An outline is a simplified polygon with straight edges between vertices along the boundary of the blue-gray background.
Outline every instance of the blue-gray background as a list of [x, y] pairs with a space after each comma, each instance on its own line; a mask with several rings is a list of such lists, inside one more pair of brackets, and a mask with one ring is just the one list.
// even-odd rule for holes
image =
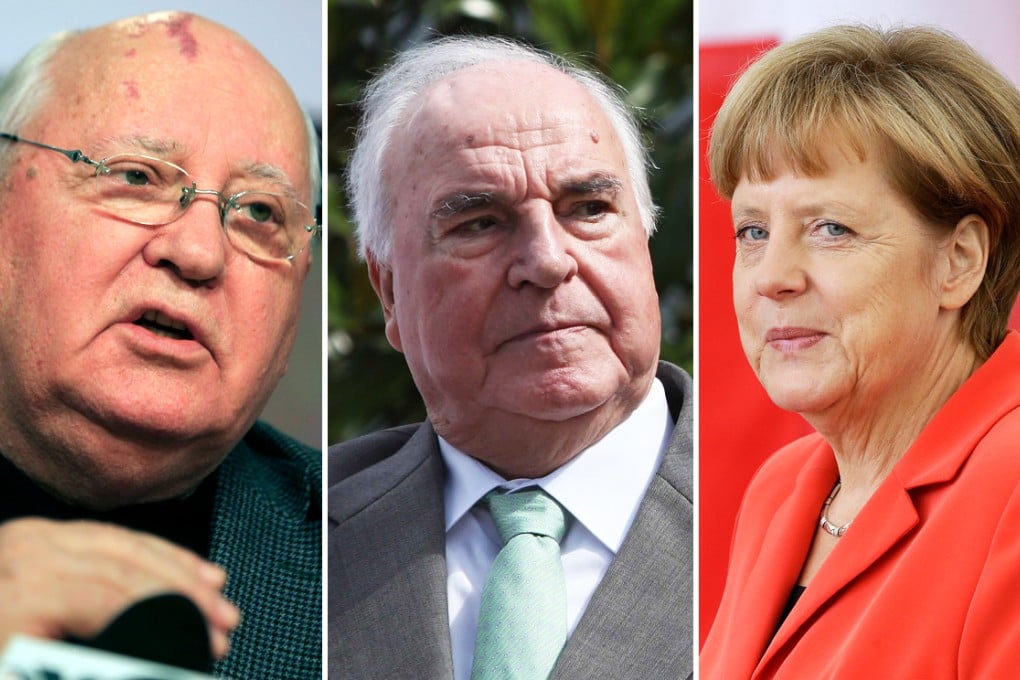
[[[48, 0], [34, 3], [5, 3], [3, 18], [3, 39], [0, 43], [0, 72], [5, 72], [36, 42], [59, 30], [96, 26], [119, 18], [156, 11], [175, 9], [197, 13], [219, 22], [242, 34], [271, 61], [293, 87], [300, 102], [319, 124], [322, 118], [322, 0], [289, 0], [283, 3], [264, 0], [222, 0], [201, 2], [182, 0], [104, 0], [100, 2], [85, 2], [78, 0]], [[299, 330], [288, 372], [269, 403], [262, 417], [290, 434], [318, 448], [322, 440], [322, 303], [323, 255], [321, 245], [316, 244], [313, 265], [305, 285]], [[196, 82], [193, 87], [200, 90], [204, 84]]]

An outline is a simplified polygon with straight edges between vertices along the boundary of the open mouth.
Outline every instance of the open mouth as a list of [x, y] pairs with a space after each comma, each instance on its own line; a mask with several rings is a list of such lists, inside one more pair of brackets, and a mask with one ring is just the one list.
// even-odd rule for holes
[[160, 312], [153, 310], [149, 310], [133, 323], [143, 327], [155, 334], [164, 337], [180, 340], [190, 340], [195, 339], [184, 323], [175, 320]]

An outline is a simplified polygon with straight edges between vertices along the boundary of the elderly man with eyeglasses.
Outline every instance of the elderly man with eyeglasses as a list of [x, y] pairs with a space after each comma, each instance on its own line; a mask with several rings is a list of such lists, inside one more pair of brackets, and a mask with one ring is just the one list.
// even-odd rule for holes
[[236, 34], [199, 16], [165, 13], [124, 20], [94, 30], [56, 36], [38, 46], [0, 83], [0, 545], [0, 646], [15, 633], [88, 640], [134, 603], [160, 593], [181, 593], [194, 603], [207, 623], [216, 672], [233, 677], [321, 677], [320, 454], [255, 421], [286, 367], [297, 321], [301, 286], [309, 268], [319, 181], [316, 138], [286, 82], [253, 47]]

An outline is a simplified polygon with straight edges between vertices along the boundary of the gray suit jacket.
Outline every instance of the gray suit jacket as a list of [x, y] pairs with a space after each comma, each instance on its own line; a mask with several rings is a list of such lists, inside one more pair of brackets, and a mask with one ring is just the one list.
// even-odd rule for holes
[[[328, 532], [328, 665], [330, 678], [451, 680], [453, 674], [447, 604], [443, 491], [445, 473], [434, 429], [428, 423], [378, 432], [329, 449]], [[562, 653], [552, 677], [561, 680], [645, 680], [687, 678], [693, 671], [692, 603], [693, 543], [692, 424], [693, 398], [691, 378], [675, 366], [661, 362], [657, 376], [663, 382], [676, 427], [660, 469], [652, 481], [630, 531]]]

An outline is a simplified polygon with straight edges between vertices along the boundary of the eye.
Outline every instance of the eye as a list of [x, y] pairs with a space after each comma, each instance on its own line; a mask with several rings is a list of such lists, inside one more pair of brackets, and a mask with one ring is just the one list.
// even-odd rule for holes
[[250, 218], [257, 222], [265, 222], [273, 218], [273, 210], [271, 206], [265, 203], [259, 202], [254, 202], [245, 206], [244, 208]]
[[134, 186], [142, 186], [158, 184], [159, 175], [154, 168], [137, 163], [119, 162], [108, 165], [110, 171], [105, 175], [108, 179]]
[[479, 234], [493, 229], [498, 223], [496, 219], [488, 216], [476, 218], [459, 224], [451, 231], [466, 235]]
[[572, 214], [582, 219], [591, 219], [599, 217], [609, 211], [609, 205], [604, 201], [593, 200], [591, 201], [586, 201], [576, 204], [572, 210]]
[[832, 237], [839, 237], [847, 235], [850, 231], [848, 228], [840, 224], [832, 222], [824, 222], [820, 227], [824, 235]]
[[767, 240], [768, 236], [768, 231], [760, 226], [754, 225], [749, 225], [741, 228], [736, 232], [735, 237], [737, 241], [760, 241]]
[[286, 222], [286, 211], [280, 198], [270, 194], [259, 192], [243, 192], [234, 197], [233, 204], [236, 211], [236, 219], [240, 219], [249, 224], [256, 224], [268, 227], [283, 227]]
[[185, 173], [175, 165], [158, 159], [128, 155], [116, 155], [109, 158], [104, 161], [107, 172], [97, 175], [106, 185], [118, 187], [125, 190], [129, 187], [148, 187], [160, 190], [176, 187], [182, 184]]
[[132, 170], [128, 170], [123, 173], [125, 181], [129, 184], [136, 185], [144, 185], [150, 183], [150, 177], [144, 172], [133, 168]]
[[102, 160], [103, 167], [82, 186], [82, 190], [93, 200], [112, 213], [140, 224], [163, 224], [180, 210], [182, 196], [181, 187], [185, 186], [187, 175], [180, 167], [160, 159], [130, 154], [118, 154]]

